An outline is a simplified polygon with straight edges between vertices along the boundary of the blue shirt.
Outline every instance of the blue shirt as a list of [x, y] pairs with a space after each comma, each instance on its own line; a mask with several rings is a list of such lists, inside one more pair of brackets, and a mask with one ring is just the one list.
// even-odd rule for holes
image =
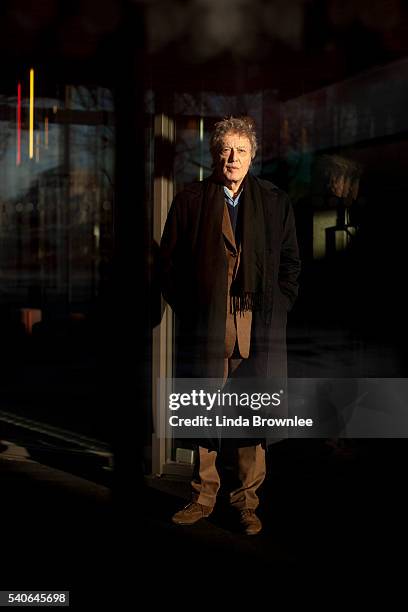
[[235, 198], [235, 199], [230, 196], [230, 191], [225, 185], [224, 188], [224, 192], [226, 203], [235, 208], [238, 204], [242, 193], [242, 188], [239, 193]]

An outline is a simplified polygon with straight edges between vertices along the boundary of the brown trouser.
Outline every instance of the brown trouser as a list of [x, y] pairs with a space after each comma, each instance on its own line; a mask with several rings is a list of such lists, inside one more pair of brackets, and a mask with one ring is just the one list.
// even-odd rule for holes
[[[266, 471], [265, 464], [265, 451], [261, 444], [252, 446], [237, 448], [237, 474], [240, 485], [229, 493], [230, 504], [239, 510], [246, 508], [256, 509], [259, 501], [256, 491], [264, 480]], [[199, 446], [195, 474], [191, 484], [193, 491], [192, 500], [206, 506], [214, 506], [220, 485], [220, 479], [216, 465], [217, 452]]]
[[[237, 471], [239, 486], [229, 493], [230, 504], [240, 510], [247, 508], [256, 509], [259, 503], [256, 491], [264, 480], [266, 472], [265, 457], [265, 451], [261, 444], [254, 446], [247, 446], [236, 449]], [[217, 451], [207, 449], [199, 446], [196, 461], [194, 477], [191, 483], [193, 500], [205, 506], [214, 506], [220, 485], [220, 478], [216, 465]], [[238, 367], [243, 359], [225, 359], [224, 380]]]

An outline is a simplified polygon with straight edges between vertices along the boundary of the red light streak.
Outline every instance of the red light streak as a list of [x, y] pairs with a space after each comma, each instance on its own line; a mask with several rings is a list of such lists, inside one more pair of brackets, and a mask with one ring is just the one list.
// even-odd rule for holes
[[16, 161], [16, 165], [21, 165], [21, 83], [18, 83], [17, 90], [17, 146]]

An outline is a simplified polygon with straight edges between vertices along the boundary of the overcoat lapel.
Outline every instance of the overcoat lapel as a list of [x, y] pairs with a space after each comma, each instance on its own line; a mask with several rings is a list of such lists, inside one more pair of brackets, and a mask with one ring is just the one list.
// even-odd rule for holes
[[233, 231], [227, 203], [224, 203], [223, 219], [222, 224], [222, 230], [224, 238], [229, 244], [229, 248], [231, 251], [231, 248], [236, 255], [237, 249], [235, 239]]

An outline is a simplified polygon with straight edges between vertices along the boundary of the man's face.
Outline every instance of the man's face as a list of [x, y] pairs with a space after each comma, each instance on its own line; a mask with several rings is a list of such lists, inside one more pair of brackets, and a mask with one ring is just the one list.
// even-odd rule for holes
[[251, 162], [251, 145], [249, 139], [245, 136], [232, 132], [228, 132], [223, 138], [219, 152], [215, 162], [215, 166], [218, 176], [224, 183], [228, 187], [238, 188], [248, 172]]

